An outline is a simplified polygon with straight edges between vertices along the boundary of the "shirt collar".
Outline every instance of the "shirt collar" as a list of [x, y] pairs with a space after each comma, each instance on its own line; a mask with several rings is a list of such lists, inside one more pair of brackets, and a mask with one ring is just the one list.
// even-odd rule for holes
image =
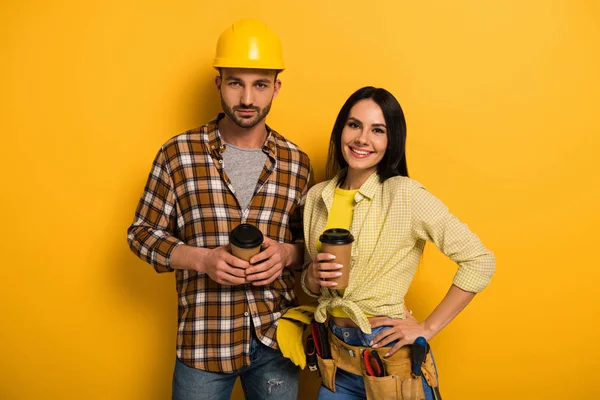
[[376, 173], [371, 174], [367, 180], [363, 184], [359, 189], [358, 195], [359, 194], [363, 196], [372, 200], [381, 184], [379, 175], [375, 172]]
[[[369, 177], [358, 190], [358, 191], [355, 195], [355, 199], [357, 203], [366, 198], [372, 200], [381, 184], [380, 182], [379, 175], [375, 172], [369, 176]], [[322, 197], [325, 201], [328, 209], [330, 210], [333, 200], [335, 194], [335, 190], [344, 175], [345, 175], [346, 171], [342, 169], [325, 187], [322, 193]]]

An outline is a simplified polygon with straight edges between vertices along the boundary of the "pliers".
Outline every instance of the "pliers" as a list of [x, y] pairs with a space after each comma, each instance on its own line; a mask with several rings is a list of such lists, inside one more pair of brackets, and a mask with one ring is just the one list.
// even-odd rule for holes
[[376, 350], [364, 349], [362, 356], [366, 371], [369, 376], [381, 377], [386, 375], [385, 366]]

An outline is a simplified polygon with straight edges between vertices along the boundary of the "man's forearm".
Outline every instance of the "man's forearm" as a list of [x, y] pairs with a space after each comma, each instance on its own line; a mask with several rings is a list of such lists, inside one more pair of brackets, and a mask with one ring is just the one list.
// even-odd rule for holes
[[208, 249], [181, 244], [172, 251], [170, 261], [170, 267], [174, 269], [184, 269], [202, 272], [202, 263], [201, 261], [209, 250]]

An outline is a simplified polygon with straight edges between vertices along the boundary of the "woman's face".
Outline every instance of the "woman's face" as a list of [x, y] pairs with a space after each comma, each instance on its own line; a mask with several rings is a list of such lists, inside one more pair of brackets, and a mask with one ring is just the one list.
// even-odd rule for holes
[[341, 136], [342, 152], [344, 158], [348, 165], [348, 169], [363, 173], [371, 173], [376, 171], [378, 163], [381, 161], [385, 154], [388, 142], [387, 129], [384, 116], [380, 107], [372, 99], [366, 99], [358, 102], [351, 108], [350, 112]]

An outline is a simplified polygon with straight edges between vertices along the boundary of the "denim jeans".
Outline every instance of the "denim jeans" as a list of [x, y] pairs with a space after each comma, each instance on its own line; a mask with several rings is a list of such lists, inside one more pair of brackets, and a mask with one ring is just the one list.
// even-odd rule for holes
[[[317, 400], [362, 400], [366, 399], [366, 393], [364, 383], [362, 376], [353, 374], [338, 368], [336, 374], [335, 381], [336, 391], [335, 393], [326, 388], [322, 385], [319, 390]], [[343, 328], [335, 325], [330, 318], [329, 325], [330, 331], [337, 337], [349, 345], [368, 347], [371, 340], [381, 332], [386, 329], [390, 328], [390, 326], [385, 326], [374, 328], [371, 334], [364, 333], [358, 328]], [[433, 400], [433, 393], [432, 388], [428, 386], [424, 377], [422, 377], [422, 381], [426, 400]], [[390, 347], [397, 343], [397, 340], [385, 346]]]
[[231, 396], [236, 379], [240, 377], [246, 399], [251, 400], [273, 399], [282, 400], [297, 400], [299, 369], [288, 359], [284, 357], [279, 350], [275, 350], [263, 344], [257, 339], [253, 329], [252, 330], [250, 349], [250, 358], [251, 364], [233, 373], [218, 373], [201, 370], [189, 367], [177, 358], [173, 377], [172, 400], [229, 400]]

